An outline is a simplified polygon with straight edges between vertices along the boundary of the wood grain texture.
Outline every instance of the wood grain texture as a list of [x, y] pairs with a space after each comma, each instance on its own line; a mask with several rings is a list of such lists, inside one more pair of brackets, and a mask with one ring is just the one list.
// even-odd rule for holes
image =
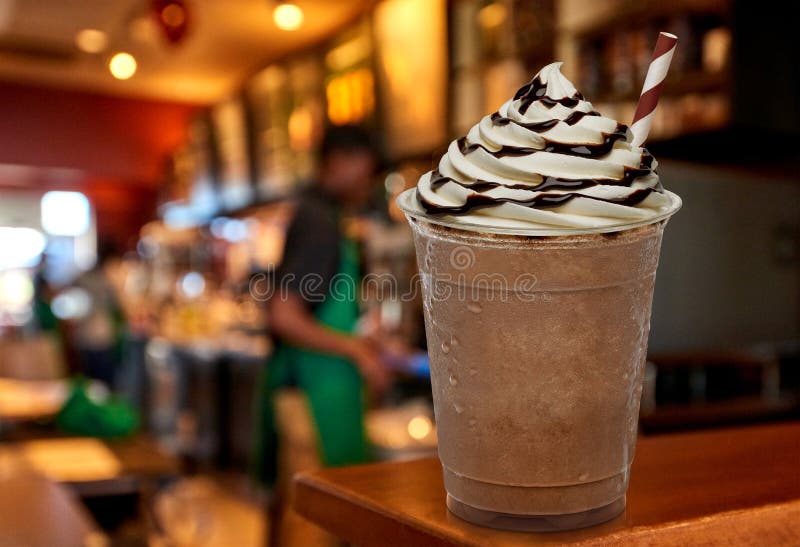
[[0, 546], [22, 546], [29, 547], [50, 546], [81, 547], [102, 540], [102, 535], [85, 509], [65, 488], [23, 468], [4, 464], [6, 468], [0, 471]]
[[299, 475], [295, 480], [296, 509], [303, 515], [346, 540], [362, 546], [451, 545], [645, 545], [711, 545], [744, 544], [800, 545], [800, 421], [789, 423], [667, 435], [639, 440], [628, 496], [628, 506], [624, 514], [606, 524], [566, 533], [528, 534], [499, 531], [468, 524], [447, 512], [440, 463], [434, 459], [330, 469]]

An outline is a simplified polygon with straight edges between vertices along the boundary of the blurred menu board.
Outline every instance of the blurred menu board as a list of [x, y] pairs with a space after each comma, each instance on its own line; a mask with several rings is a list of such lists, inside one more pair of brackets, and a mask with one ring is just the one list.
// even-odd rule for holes
[[218, 174], [219, 192], [222, 204], [225, 209], [230, 210], [242, 207], [250, 203], [253, 197], [247, 141], [247, 128], [243, 101], [237, 97], [221, 103], [212, 108], [211, 113], [216, 154], [219, 163]]
[[496, 110], [541, 68], [553, 60], [554, 24], [554, 0], [452, 0], [450, 14], [452, 30], [451, 55], [451, 129], [455, 135], [465, 134], [480, 117]]
[[325, 66], [327, 73], [325, 82], [326, 110], [328, 121], [334, 125], [354, 124], [371, 125], [374, 117], [375, 101], [375, 85], [373, 73], [373, 42], [369, 21], [365, 19], [340, 35], [328, 50], [325, 56]]
[[393, 159], [428, 153], [443, 144], [446, 140], [447, 96], [447, 16], [445, 0], [386, 0], [375, 7], [374, 18], [378, 65], [378, 79], [382, 108], [381, 116], [385, 133], [387, 153]]
[[218, 199], [216, 195], [215, 181], [218, 168], [217, 156], [212, 145], [212, 124], [209, 111], [205, 110], [202, 114], [195, 117], [189, 129], [189, 140], [187, 146], [188, 158], [187, 158], [191, 181], [190, 200], [192, 204], [202, 212], [209, 214], [215, 213], [218, 206]]
[[252, 118], [253, 136], [253, 148], [256, 184], [259, 197], [269, 198], [288, 194], [299, 184], [313, 177], [315, 166], [313, 151], [323, 132], [324, 114], [323, 82], [324, 70], [319, 56], [312, 54], [294, 58], [283, 64], [275, 64], [258, 73], [247, 85], [246, 94]]
[[591, 97], [595, 107], [607, 116], [622, 120], [632, 119], [650, 62], [650, 57], [659, 31], [666, 31], [681, 37], [666, 77], [648, 140], [652, 142], [690, 133], [721, 129], [730, 123], [733, 82], [731, 63], [733, 31], [730, 27], [730, 1], [696, 2], [692, 10], [682, 10], [670, 4], [661, 9], [645, 10], [634, 4], [620, 6], [613, 19], [597, 15], [591, 18], [577, 17], [574, 12], [560, 10], [560, 26], [566, 37], [559, 41], [559, 56], [565, 60], [572, 71], [569, 75], [587, 97]]
[[214, 185], [216, 174], [216, 161], [211, 136], [212, 131], [210, 114], [208, 110], [204, 110], [193, 118], [189, 126], [188, 138], [186, 143], [171, 156], [171, 166], [167, 182], [163, 188], [163, 192], [160, 198], [160, 203], [179, 203], [196, 207], [209, 214], [213, 213], [217, 206], [217, 200]]
[[287, 123], [289, 147], [292, 153], [295, 182], [301, 183], [313, 178], [316, 166], [315, 148], [321, 139], [324, 129], [324, 99], [323, 92], [324, 70], [321, 58], [315, 54], [291, 60], [288, 65], [292, 106]]

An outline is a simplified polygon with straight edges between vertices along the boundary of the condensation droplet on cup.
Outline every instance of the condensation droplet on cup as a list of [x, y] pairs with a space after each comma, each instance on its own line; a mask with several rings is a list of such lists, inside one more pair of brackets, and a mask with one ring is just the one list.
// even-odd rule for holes
[[454, 408], [457, 414], [462, 414], [464, 411], [464, 407], [462, 406], [458, 403], [454, 403]]
[[477, 314], [481, 313], [482, 309], [482, 307], [477, 303], [474, 302], [472, 303], [467, 304], [467, 309], [473, 313]]
[[458, 380], [456, 376], [452, 374], [449, 377], [449, 384], [450, 382], [451, 386], [455, 386], [458, 384]]
[[441, 345], [441, 349], [444, 354], [448, 354], [451, 350], [451, 346], [450, 342], [446, 341], [443, 341]]
[[470, 419], [468, 423], [470, 427], [474, 427], [477, 423], [477, 420], [473, 418], [471, 419]]
[[453, 336], [451, 339], [451, 342], [452, 346], [457, 346], [461, 343], [460, 342], [457, 337]]
[[469, 370], [469, 374], [472, 376], [476, 375], [478, 372], [479, 371], [475, 368], [470, 368]]
[[588, 473], [582, 473], [578, 478], [579, 481], [585, 481], [587, 480], [589, 476]]

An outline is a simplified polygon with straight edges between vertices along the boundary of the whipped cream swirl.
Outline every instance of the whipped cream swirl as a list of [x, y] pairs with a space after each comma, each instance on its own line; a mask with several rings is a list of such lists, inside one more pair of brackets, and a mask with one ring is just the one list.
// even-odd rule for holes
[[480, 225], [588, 228], [640, 222], [666, 212], [673, 207], [676, 197], [662, 188], [656, 171], [657, 163], [646, 150], [631, 144], [632, 136], [628, 127], [595, 111], [591, 105], [560, 72], [561, 63], [552, 63], [544, 68], [495, 113], [485, 117], [468, 132], [467, 136], [452, 142], [436, 169], [423, 175], [417, 186], [417, 201], [424, 212]]

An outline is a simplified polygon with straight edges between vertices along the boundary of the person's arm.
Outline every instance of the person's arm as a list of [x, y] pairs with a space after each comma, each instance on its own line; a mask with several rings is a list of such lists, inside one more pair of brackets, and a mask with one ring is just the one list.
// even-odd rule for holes
[[315, 351], [336, 355], [352, 361], [358, 368], [371, 388], [379, 392], [387, 387], [390, 379], [389, 372], [380, 361], [378, 354], [367, 340], [335, 331], [320, 324], [308, 309], [301, 296], [291, 292], [271, 299], [268, 305], [271, 329], [280, 338], [292, 344]]

